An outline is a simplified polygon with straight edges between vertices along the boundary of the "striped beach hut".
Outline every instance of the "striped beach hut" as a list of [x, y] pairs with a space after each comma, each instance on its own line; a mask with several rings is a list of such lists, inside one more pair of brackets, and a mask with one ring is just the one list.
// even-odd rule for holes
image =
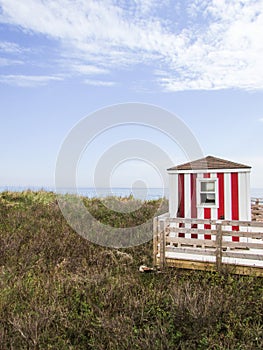
[[[169, 179], [169, 211], [170, 217], [193, 218], [218, 220], [216, 219], [251, 221], [250, 191], [250, 177], [251, 167], [246, 165], [210, 156], [207, 157], [172, 167], [168, 169]], [[209, 225], [205, 225], [205, 228], [209, 229]], [[209, 235], [204, 238], [210, 239]], [[233, 226], [233, 230], [238, 229]]]

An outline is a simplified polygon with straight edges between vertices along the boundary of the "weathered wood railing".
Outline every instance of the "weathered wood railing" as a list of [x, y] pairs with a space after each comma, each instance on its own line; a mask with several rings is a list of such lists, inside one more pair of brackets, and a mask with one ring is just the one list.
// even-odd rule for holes
[[191, 219], [181, 218], [169, 218], [168, 213], [164, 215], [154, 218], [153, 252], [154, 264], [162, 268], [166, 265], [171, 266], [178, 266], [188, 268], [222, 270], [222, 266], [231, 265], [237, 267], [237, 273], [249, 273], [253, 267], [255, 273], [263, 276], [263, 223], [259, 222], [228, 220]]

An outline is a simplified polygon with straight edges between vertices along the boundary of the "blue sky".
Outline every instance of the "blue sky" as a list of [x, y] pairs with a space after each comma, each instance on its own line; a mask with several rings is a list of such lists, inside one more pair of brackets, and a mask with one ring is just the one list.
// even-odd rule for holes
[[[157, 105], [173, 113], [183, 120], [196, 137], [205, 155], [209, 154], [252, 165], [251, 187], [263, 187], [263, 40], [263, 0], [196, 0], [174, 1], [135, 0], [131, 1], [117, 0], [90, 1], [82, 0], [0, 0], [0, 76], [1, 160], [0, 185], [34, 185], [45, 186], [53, 184], [57, 156], [63, 141], [71, 129], [84, 117], [101, 108], [118, 103], [139, 102]], [[123, 186], [131, 181], [131, 173], [138, 173], [140, 178], [147, 174], [150, 186], [159, 185], [156, 174], [141, 162], [127, 162], [126, 166], [118, 168], [113, 177], [113, 184]], [[183, 153], [161, 135], [153, 135], [148, 129], [146, 138], [151, 139], [168, 153], [175, 162], [185, 161]], [[144, 131], [116, 129], [112, 134], [108, 133], [98, 146], [105, 145], [104, 151], [111, 144], [115, 144], [126, 135], [137, 137]], [[92, 186], [90, 174], [81, 171], [89, 161], [89, 149], [79, 168], [80, 185]], [[90, 173], [104, 150], [90, 152], [91, 162]]]

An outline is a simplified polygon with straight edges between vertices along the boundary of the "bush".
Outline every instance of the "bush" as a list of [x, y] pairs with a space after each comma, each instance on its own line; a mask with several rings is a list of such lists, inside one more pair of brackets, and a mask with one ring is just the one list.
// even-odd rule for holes
[[[137, 247], [122, 249], [113, 249], [101, 247], [93, 244], [76, 234], [68, 225], [61, 213], [54, 194], [42, 192], [31, 192], [17, 193], [5, 192], [0, 195], [0, 349], [7, 349], [174, 349], [261, 349], [263, 345], [262, 317], [263, 313], [263, 279], [249, 276], [220, 275], [216, 273], [168, 269], [161, 273], [139, 274], [138, 269], [140, 264], [151, 264], [152, 241]], [[113, 226], [129, 227], [150, 218], [158, 209], [160, 213], [168, 208], [166, 202], [160, 210], [160, 201], [151, 201], [143, 203], [141, 210], [135, 211], [130, 215], [109, 210], [103, 201], [98, 199], [84, 199], [85, 204], [96, 218], [100, 218]]]

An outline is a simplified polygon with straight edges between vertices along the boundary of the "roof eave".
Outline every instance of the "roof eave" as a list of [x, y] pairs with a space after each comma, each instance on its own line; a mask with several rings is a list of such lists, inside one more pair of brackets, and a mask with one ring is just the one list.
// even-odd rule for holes
[[228, 173], [247, 172], [251, 172], [251, 167], [246, 167], [248, 168], [236, 168], [214, 169], [175, 169], [171, 168], [167, 169], [168, 174], [182, 174], [207, 173]]

